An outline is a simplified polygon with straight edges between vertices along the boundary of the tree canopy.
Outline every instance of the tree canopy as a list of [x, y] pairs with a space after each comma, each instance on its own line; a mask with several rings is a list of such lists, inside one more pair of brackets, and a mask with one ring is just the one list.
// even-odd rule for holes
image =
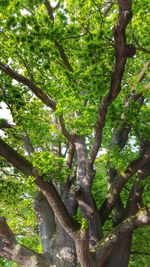
[[[6, 117], [0, 118], [0, 261], [0, 265], [13, 267], [20, 266], [42, 267], [55, 266], [76, 267], [78, 263], [83, 267], [132, 267], [139, 266], [148, 267], [150, 260], [150, 241], [147, 237], [150, 233], [149, 227], [140, 228], [150, 224], [150, 110], [149, 92], [150, 86], [148, 71], [150, 65], [149, 28], [150, 20], [149, 11], [150, 5], [148, 0], [121, 0], [117, 1], [95, 0], [60, 0], [59, 2], [46, 0], [2, 0], [0, 4], [0, 40], [1, 44], [0, 55], [0, 100], [2, 105], [6, 110]], [[69, 249], [62, 253], [63, 248]], [[73, 261], [70, 260], [70, 253]]]

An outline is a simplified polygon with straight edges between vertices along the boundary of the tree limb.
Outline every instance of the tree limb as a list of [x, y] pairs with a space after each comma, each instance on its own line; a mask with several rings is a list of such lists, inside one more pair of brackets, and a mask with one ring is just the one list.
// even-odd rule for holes
[[116, 202], [117, 198], [123, 187], [127, 182], [138, 170], [142, 168], [145, 164], [150, 162], [150, 148], [148, 147], [146, 151], [144, 151], [142, 155], [137, 159], [131, 162], [128, 167], [123, 174], [117, 176], [114, 180], [109, 190], [108, 196], [103, 203], [100, 209], [100, 216], [103, 224], [112, 210]]
[[[33, 81], [28, 79], [22, 75], [19, 74], [13, 70], [8, 66], [0, 62], [0, 70], [4, 71], [3, 72], [17, 81], [25, 85], [41, 100], [46, 106], [51, 108], [54, 112], [56, 109], [56, 105], [55, 101], [52, 100], [49, 95], [45, 93], [42, 89], [36, 86]], [[59, 122], [60, 124], [61, 130], [64, 136], [71, 142], [73, 142], [74, 136], [69, 133], [65, 126], [65, 124], [62, 114], [59, 118]]]
[[22, 266], [27, 267], [29, 266], [34, 267], [34, 266], [41, 267], [49, 267], [50, 263], [42, 256], [44, 255], [35, 252], [22, 245], [21, 245], [17, 242], [13, 233], [9, 227], [7, 223], [5, 218], [1, 217], [0, 218], [0, 256], [8, 259], [14, 261]]
[[126, 52], [127, 48], [125, 30], [132, 17], [131, 2], [133, 1], [129, 0], [125, 1], [121, 0], [119, 2], [119, 14], [118, 21], [115, 27], [114, 32], [115, 48], [116, 56], [116, 60], [114, 70], [112, 74], [111, 81], [110, 89], [109, 91], [102, 101], [100, 105], [98, 113], [98, 117], [96, 125], [94, 140], [93, 146], [90, 153], [91, 165], [94, 161], [97, 155], [99, 149], [101, 145], [102, 137], [102, 133], [105, 123], [108, 108], [112, 102], [118, 95], [121, 89], [121, 83], [125, 68], [126, 62], [128, 56]]
[[117, 1], [113, 0], [107, 0], [103, 9], [103, 14], [105, 18], [112, 7], [115, 3]]
[[127, 219], [120, 224], [106, 237], [102, 239], [96, 249], [97, 255], [97, 259], [99, 263], [98, 267], [102, 267], [105, 261], [112, 251], [117, 244], [118, 240], [122, 239], [129, 233], [138, 228], [142, 226], [146, 226], [150, 224], [150, 207], [146, 207], [142, 209], [134, 216], [132, 216]]
[[38, 87], [34, 84], [32, 80], [27, 79], [27, 78], [20, 74], [19, 74], [13, 70], [8, 66], [0, 62], [0, 70], [1, 70], [6, 74], [14, 79], [20, 83], [24, 84], [25, 85], [41, 100], [45, 105], [49, 107], [53, 110], [57, 109], [56, 108], [56, 104], [49, 96], [49, 95], [42, 91], [42, 89]]
[[[60, 54], [60, 56], [62, 60], [64, 65], [67, 69], [69, 72], [73, 72], [73, 70], [72, 66], [71, 66], [69, 61], [67, 57], [64, 49], [62, 45], [56, 40], [54, 40], [55, 45], [58, 50]], [[45, 0], [44, 4], [45, 4], [50, 20], [54, 23], [54, 20], [53, 9], [49, 1], [47, 0]]]
[[144, 186], [141, 182], [149, 176], [150, 176], [150, 164], [148, 163], [147, 162], [138, 172], [138, 177], [137, 181], [133, 184], [129, 193], [127, 201], [126, 206], [125, 216], [127, 217], [135, 214], [142, 206], [142, 195], [144, 191]]
[[16, 151], [14, 150], [7, 144], [1, 139], [0, 140], [0, 155], [3, 157], [10, 163], [28, 177], [28, 176], [32, 176], [35, 177], [35, 183], [40, 189], [46, 198], [54, 212], [59, 222], [64, 228], [66, 231], [73, 239], [76, 238], [78, 227], [75, 222], [70, 216], [66, 208], [66, 207], [62, 201], [61, 198], [52, 182], [48, 181], [50, 182], [44, 181], [43, 177], [39, 175], [37, 170], [34, 169], [32, 164], [26, 159]]

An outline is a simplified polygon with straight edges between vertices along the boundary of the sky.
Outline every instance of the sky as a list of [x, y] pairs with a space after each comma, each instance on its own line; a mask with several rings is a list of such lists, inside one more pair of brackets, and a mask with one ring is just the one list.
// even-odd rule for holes
[[8, 108], [7, 109], [7, 105], [3, 102], [1, 102], [0, 105], [0, 120], [1, 118], [5, 119], [10, 123], [12, 123], [12, 117], [10, 112]]

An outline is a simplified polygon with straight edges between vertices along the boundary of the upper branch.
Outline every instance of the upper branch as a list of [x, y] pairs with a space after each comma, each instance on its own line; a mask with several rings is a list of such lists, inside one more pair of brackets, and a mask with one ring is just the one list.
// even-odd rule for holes
[[115, 3], [115, 0], [108, 0], [108, 2], [107, 0], [103, 9], [103, 15], [106, 17], [108, 13], [112, 7]]
[[38, 171], [34, 169], [31, 163], [16, 151], [13, 149], [1, 139], [0, 140], [0, 155], [6, 159], [6, 160], [23, 173], [27, 176], [31, 176], [35, 177], [35, 182], [47, 199], [57, 218], [59, 222], [70, 236], [72, 236], [72, 238], [76, 238], [77, 232], [77, 228], [74, 221], [70, 216], [66, 208], [66, 207], [62, 201], [61, 198], [52, 182], [50, 180], [49, 182], [45, 181], [44, 180], [38, 173]]
[[93, 164], [94, 161], [97, 155], [99, 149], [101, 145], [102, 137], [102, 133], [105, 123], [107, 112], [109, 106], [112, 102], [118, 95], [121, 89], [121, 83], [125, 68], [127, 57], [128, 57], [127, 52], [127, 48], [125, 30], [132, 17], [131, 2], [133, 1], [129, 0], [120, 0], [119, 3], [119, 12], [118, 21], [114, 29], [114, 38], [115, 44], [116, 60], [114, 70], [111, 77], [111, 82], [110, 89], [108, 93], [104, 98], [99, 108], [97, 121], [96, 126], [94, 139], [94, 143], [90, 153], [91, 163]]
[[16, 80], [17, 81], [25, 85], [41, 100], [45, 105], [49, 107], [53, 110], [57, 109], [56, 108], [56, 104], [49, 96], [49, 95], [42, 91], [42, 89], [36, 86], [33, 82], [33, 81], [28, 79], [22, 75], [19, 74], [13, 70], [8, 66], [0, 62], [0, 70], [1, 70], [9, 76]]
[[[59, 53], [64, 65], [67, 69], [69, 72], [73, 72], [73, 69], [68, 59], [64, 49], [62, 45], [56, 40], [54, 42], [57, 49], [58, 49]], [[49, 1], [47, 0], [45, 0], [44, 4], [45, 4], [50, 20], [54, 23], [54, 20], [53, 9]]]
[[[3, 72], [17, 81], [25, 85], [41, 100], [45, 105], [49, 107], [54, 111], [56, 110], [56, 105], [55, 101], [52, 100], [49, 95], [45, 93], [42, 89], [36, 86], [33, 81], [28, 79], [22, 75], [18, 74], [17, 72], [13, 70], [8, 66], [0, 62], [0, 70], [4, 71]], [[61, 128], [61, 130], [64, 136], [71, 142], [73, 142], [73, 135], [70, 134], [67, 129], [66, 129], [64, 120], [62, 116], [59, 117], [59, 121]]]
[[116, 177], [112, 183], [111, 187], [110, 187], [108, 196], [102, 205], [100, 209], [100, 216], [103, 224], [112, 210], [116, 202], [117, 198], [123, 187], [131, 177], [140, 169], [147, 163], [150, 162], [150, 150], [149, 146], [140, 157], [136, 160], [132, 161], [124, 173], [120, 175], [116, 176]]

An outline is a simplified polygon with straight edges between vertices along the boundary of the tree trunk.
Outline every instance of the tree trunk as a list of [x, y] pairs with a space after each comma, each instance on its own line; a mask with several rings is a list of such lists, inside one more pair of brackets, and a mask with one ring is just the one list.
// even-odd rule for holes
[[35, 203], [34, 208], [37, 216], [38, 222], [39, 231], [41, 239], [42, 247], [42, 251], [49, 259], [51, 263], [54, 263], [55, 259], [54, 258], [54, 254], [53, 250], [55, 246], [56, 227], [55, 222], [55, 218], [54, 213], [50, 206], [45, 197], [41, 192], [37, 192], [35, 198]]
[[57, 231], [58, 229], [57, 240], [57, 249], [56, 253], [57, 257], [56, 261], [57, 267], [76, 267], [77, 265], [77, 257], [75, 248], [75, 244], [73, 240], [66, 232], [58, 222]]

